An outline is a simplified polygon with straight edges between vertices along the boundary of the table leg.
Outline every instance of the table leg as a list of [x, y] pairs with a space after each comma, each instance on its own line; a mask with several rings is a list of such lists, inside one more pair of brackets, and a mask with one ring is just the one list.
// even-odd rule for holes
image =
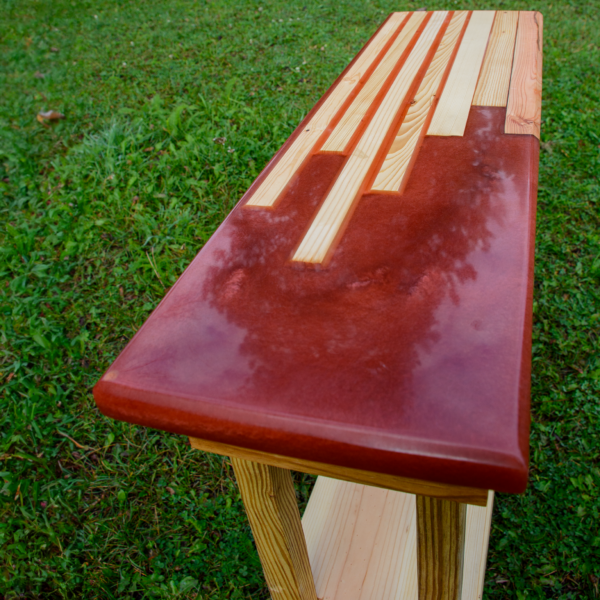
[[314, 582], [309, 562], [306, 544], [291, 475], [289, 470], [231, 457], [231, 461], [249, 520], [268, 586], [273, 600], [317, 600]]
[[464, 554], [466, 514], [466, 504], [424, 496], [417, 496], [417, 532], [418, 596], [419, 600], [461, 600]]

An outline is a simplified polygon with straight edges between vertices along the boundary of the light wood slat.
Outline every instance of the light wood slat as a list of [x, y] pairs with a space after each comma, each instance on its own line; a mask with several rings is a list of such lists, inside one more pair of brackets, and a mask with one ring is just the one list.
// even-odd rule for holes
[[351, 68], [326, 99], [305, 128], [292, 143], [245, 205], [254, 206], [268, 207], [273, 205], [326, 129], [331, 121], [397, 30], [411, 13], [401, 12], [393, 13]]
[[416, 501], [417, 509], [417, 546], [419, 598], [425, 600], [461, 600], [465, 537], [466, 515], [466, 505], [417, 495]]
[[440, 84], [468, 15], [468, 11], [455, 12], [417, 93], [406, 115], [372, 187], [373, 190], [384, 191], [397, 191], [401, 189], [401, 184], [411, 163], [416, 146], [423, 133], [423, 129], [435, 98], [438, 94]]
[[[310, 562], [315, 582], [317, 597], [324, 600], [418, 600], [416, 504], [414, 495], [372, 488], [319, 476], [302, 519]], [[464, 550], [465, 564], [461, 600], [480, 600], [485, 576], [485, 567], [491, 520], [491, 506], [494, 492], [490, 492], [490, 508], [467, 506]]]
[[428, 130], [427, 135], [448, 136], [463, 136], [467, 121], [472, 101], [494, 18], [494, 11], [473, 11], [467, 28]]
[[342, 152], [346, 147], [352, 136], [363, 119], [375, 98], [414, 36], [427, 14], [426, 12], [414, 12], [380, 64], [368, 80], [322, 147], [320, 151], [337, 151]]
[[513, 60], [519, 11], [497, 11], [484, 61], [472, 104], [479, 106], [489, 106], [506, 107]]
[[505, 128], [505, 133], [514, 134], [531, 134], [540, 137], [541, 113], [542, 71], [543, 19], [540, 12], [520, 11], [514, 59], [510, 85]]
[[322, 600], [395, 600], [401, 598], [417, 600], [417, 584], [415, 496], [319, 477], [302, 520], [318, 598]]
[[345, 165], [303, 239], [292, 260], [310, 263], [322, 263], [330, 247], [338, 234], [380, 147], [422, 64], [426, 58], [447, 14], [443, 11], [434, 13], [407, 59], [366, 130]]
[[489, 491], [487, 507], [467, 506], [467, 521], [465, 535], [466, 539], [464, 559], [464, 568], [461, 600], [482, 600], [486, 568], [494, 499], [494, 491]]
[[232, 457], [231, 461], [248, 517], [267, 583], [273, 600], [317, 600], [305, 539], [302, 527], [294, 488], [290, 471]]
[[190, 444], [194, 449], [280, 467], [315, 475], [321, 475], [372, 486], [415, 494], [421, 494], [481, 506], [486, 505], [488, 495], [487, 490], [432, 482], [332, 465], [253, 450], [216, 442], [190, 437]]

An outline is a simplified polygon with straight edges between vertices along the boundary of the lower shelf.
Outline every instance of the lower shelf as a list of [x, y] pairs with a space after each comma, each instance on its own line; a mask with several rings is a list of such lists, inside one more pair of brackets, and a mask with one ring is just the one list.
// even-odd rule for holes
[[[415, 496], [407, 494], [319, 476], [302, 520], [318, 600], [417, 600], [416, 509]], [[462, 600], [479, 600], [482, 595], [494, 493], [490, 493], [487, 507], [468, 506], [467, 517]]]

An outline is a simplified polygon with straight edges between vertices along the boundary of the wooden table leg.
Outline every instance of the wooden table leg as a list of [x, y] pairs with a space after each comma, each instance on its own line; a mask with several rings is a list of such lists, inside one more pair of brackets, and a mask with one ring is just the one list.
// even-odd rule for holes
[[466, 504], [424, 496], [417, 496], [417, 523], [418, 595], [419, 600], [461, 600], [465, 538]]
[[268, 586], [273, 600], [317, 600], [314, 581], [309, 562], [306, 544], [291, 475], [289, 470], [231, 457], [231, 461], [249, 520]]

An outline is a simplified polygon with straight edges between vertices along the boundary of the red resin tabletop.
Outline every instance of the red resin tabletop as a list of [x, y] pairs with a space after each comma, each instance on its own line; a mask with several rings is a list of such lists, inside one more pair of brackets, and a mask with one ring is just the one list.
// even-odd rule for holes
[[532, 291], [539, 126], [541, 55], [541, 16], [538, 12], [444, 12], [392, 14], [285, 144], [96, 386], [94, 394], [100, 410], [110, 417], [204, 439], [346, 467], [507, 492], [522, 492], [527, 482]]

